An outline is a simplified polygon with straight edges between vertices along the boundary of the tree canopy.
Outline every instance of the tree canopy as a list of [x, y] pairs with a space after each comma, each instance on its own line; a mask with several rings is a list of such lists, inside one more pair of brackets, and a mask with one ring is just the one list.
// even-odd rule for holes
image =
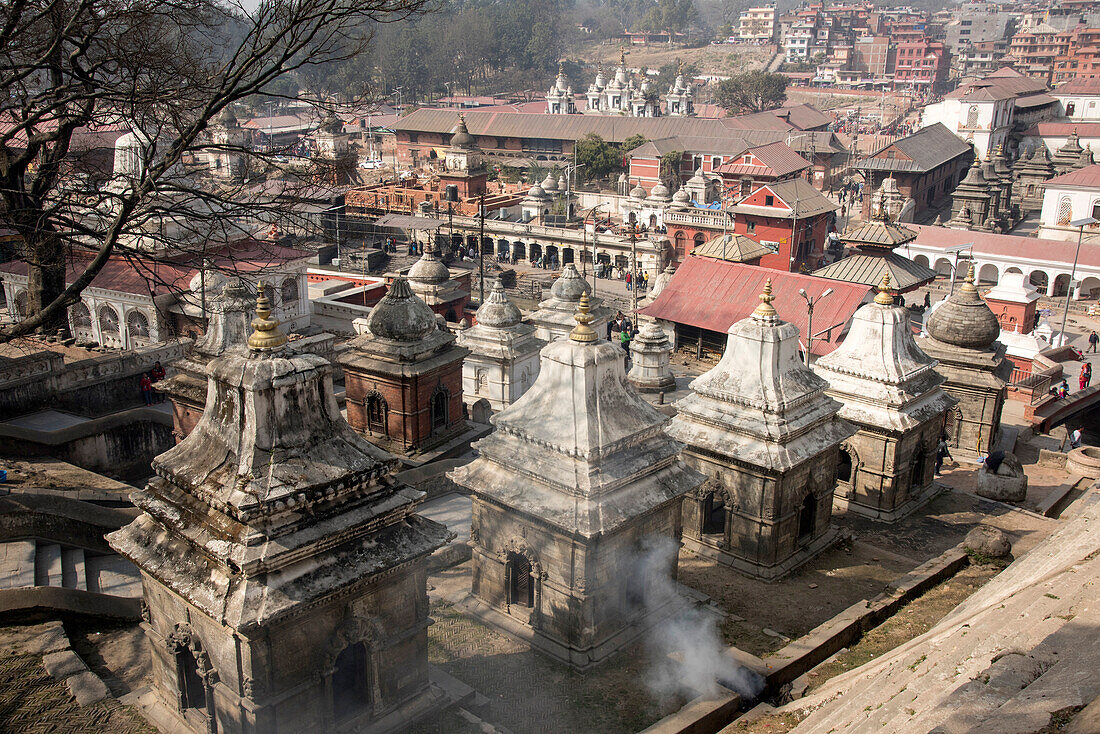
[[645, 138], [640, 135], [631, 136], [619, 144], [610, 143], [595, 133], [590, 133], [576, 142], [576, 159], [578, 164], [582, 165], [581, 174], [587, 180], [602, 179], [625, 169], [624, 160], [628, 153], [646, 142]]
[[762, 111], [779, 107], [786, 99], [786, 88], [790, 79], [782, 74], [756, 70], [742, 73], [721, 81], [716, 85], [715, 96], [716, 103], [730, 114]]

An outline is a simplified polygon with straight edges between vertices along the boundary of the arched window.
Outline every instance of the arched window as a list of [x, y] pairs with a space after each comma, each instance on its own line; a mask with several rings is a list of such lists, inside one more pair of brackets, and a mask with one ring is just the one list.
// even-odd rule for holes
[[433, 431], [447, 427], [448, 422], [448, 395], [445, 389], [439, 388], [432, 397], [430, 407], [431, 411], [432, 429]]
[[109, 306], [105, 305], [99, 309], [98, 316], [100, 331], [104, 336], [113, 336], [117, 337], [119, 334], [119, 318], [117, 312]]
[[702, 509], [702, 534], [719, 534], [724, 535], [726, 526], [727, 512], [726, 505], [721, 496], [714, 492], [709, 492], [704, 499]]
[[696, 233], [693, 238], [693, 249], [698, 248], [705, 242], [705, 236], [701, 233]]
[[507, 565], [508, 589], [508, 603], [529, 608], [534, 607], [535, 597], [534, 580], [532, 574], [532, 566], [530, 560], [524, 555], [520, 553], [509, 553]]
[[803, 501], [799, 512], [798, 527], [798, 540], [801, 542], [807, 541], [813, 536], [816, 523], [817, 503], [813, 492], [807, 494]]
[[486, 369], [477, 369], [475, 377], [475, 394], [484, 394], [487, 390], [488, 377]]
[[71, 307], [70, 312], [72, 325], [75, 330], [90, 330], [92, 326], [92, 321], [90, 312], [88, 308], [82, 301]]
[[846, 482], [850, 482], [852, 478], [853, 466], [853, 460], [851, 455], [846, 449], [841, 449], [838, 460], [837, 473], [837, 477], [838, 481]]
[[683, 259], [686, 253], [685, 246], [685, 235], [683, 231], [676, 231], [674, 238], [674, 247], [677, 260], [679, 261]]
[[287, 278], [282, 283], [280, 293], [282, 304], [294, 303], [298, 301], [299, 297], [299, 289], [297, 279], [293, 278]]
[[387, 417], [388, 407], [383, 397], [377, 393], [373, 393], [367, 396], [367, 416], [368, 430], [372, 433], [378, 433], [384, 435], [388, 435], [387, 424]]
[[364, 643], [358, 642], [347, 647], [337, 655], [332, 676], [332, 689], [334, 713], [338, 720], [343, 720], [364, 709], [370, 701], [371, 686], [370, 681], [369, 654]]
[[966, 128], [975, 128], [978, 126], [979, 108], [975, 105], [971, 105], [968, 110], [967, 115]]
[[144, 339], [148, 339], [150, 335], [149, 323], [148, 319], [144, 313], [140, 311], [131, 311], [127, 317], [127, 327], [128, 333], [131, 338]]
[[1057, 215], [1057, 224], [1060, 226], [1064, 226], [1068, 225], [1072, 218], [1072, 205], [1069, 197], [1062, 197], [1058, 204]]

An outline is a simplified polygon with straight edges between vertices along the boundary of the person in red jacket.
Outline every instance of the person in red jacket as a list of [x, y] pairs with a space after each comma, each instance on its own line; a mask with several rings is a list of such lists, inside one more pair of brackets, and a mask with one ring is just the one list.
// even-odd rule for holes
[[153, 385], [150, 373], [142, 373], [139, 381], [139, 385], [146, 405], [150, 405], [153, 404]]

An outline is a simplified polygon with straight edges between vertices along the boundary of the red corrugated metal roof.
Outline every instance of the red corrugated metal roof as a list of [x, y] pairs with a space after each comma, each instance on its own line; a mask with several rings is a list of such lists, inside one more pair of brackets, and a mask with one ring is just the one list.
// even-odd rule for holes
[[1093, 188], [1100, 188], [1100, 164], [1094, 164], [1047, 180], [1044, 184], [1047, 190], [1064, 185], [1077, 186], [1081, 186]]
[[[640, 313], [650, 317], [723, 333], [734, 323], [749, 316], [759, 303], [759, 296], [767, 279], [772, 278], [773, 305], [782, 319], [795, 325], [805, 339], [807, 316], [806, 303], [799, 294], [799, 288], [816, 300], [827, 288], [835, 291], [815, 305], [813, 328], [815, 333], [813, 353], [820, 356], [831, 352], [838, 346], [846, 325], [860, 305], [869, 297], [871, 291], [867, 286], [847, 283], [806, 275], [700, 257], [689, 256], [679, 267], [669, 283], [651, 304], [641, 309]], [[834, 327], [831, 333], [823, 334], [829, 327]]]
[[[919, 234], [912, 244], [932, 248], [945, 248], [961, 244], [972, 244], [974, 255], [1001, 256], [1025, 261], [1039, 259], [1063, 264], [1068, 268], [1073, 261], [1077, 245], [1076, 240], [1055, 240], [1016, 235], [997, 234], [925, 225], [906, 223], [906, 227], [917, 230]], [[1100, 248], [1086, 244], [1081, 250], [1078, 260], [1079, 265], [1100, 267]], [[899, 251], [911, 257], [902, 245]], [[945, 257], [953, 258], [953, 254], [945, 253]]]

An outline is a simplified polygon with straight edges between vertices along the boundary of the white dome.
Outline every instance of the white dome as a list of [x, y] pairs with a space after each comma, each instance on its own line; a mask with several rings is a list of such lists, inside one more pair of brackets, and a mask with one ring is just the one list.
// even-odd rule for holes
[[646, 198], [646, 193], [644, 188], [638, 185], [630, 191], [629, 194], [632, 198], [641, 200]]
[[540, 187], [546, 192], [556, 192], [558, 189], [558, 185], [551, 172], [548, 172]]

